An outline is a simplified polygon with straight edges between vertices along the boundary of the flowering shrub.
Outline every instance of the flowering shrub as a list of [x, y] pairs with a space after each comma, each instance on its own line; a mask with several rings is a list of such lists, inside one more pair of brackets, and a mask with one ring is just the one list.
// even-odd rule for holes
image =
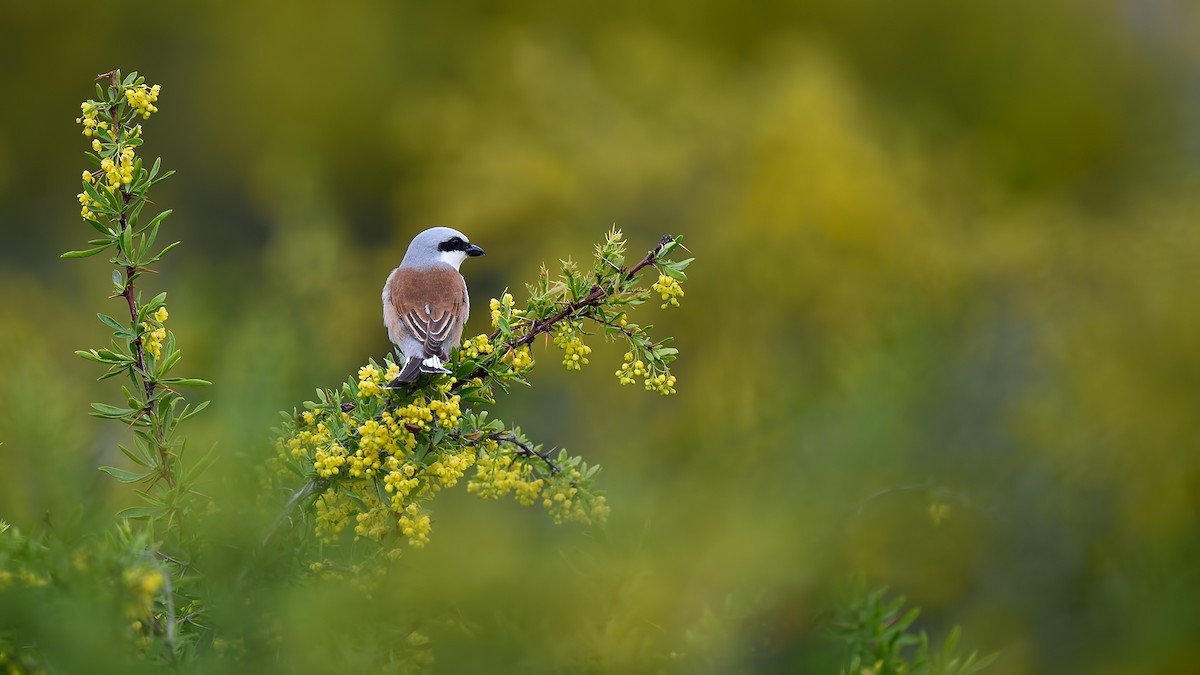
[[306, 482], [293, 498], [292, 508], [312, 504], [313, 532], [324, 555], [344, 536], [380, 543], [377, 553], [391, 560], [401, 555], [400, 543], [419, 548], [427, 545], [432, 527], [431, 502], [439, 492], [465, 479], [468, 492], [490, 500], [510, 495], [523, 505], [541, 504], [557, 523], [603, 524], [610, 507], [593, 480], [599, 468], [561, 449], [556, 454], [530, 442], [520, 429], [490, 417], [486, 409], [512, 383], [525, 383], [535, 364], [528, 346], [539, 334], [551, 334], [568, 370], [579, 370], [588, 363], [592, 348], [583, 342], [591, 327], [606, 339], [626, 342], [626, 362], [635, 362], [648, 390], [668, 394], [676, 392], [669, 365], [676, 355], [666, 339], [655, 341], [645, 328], [628, 321], [627, 309], [651, 298], [651, 291], [639, 285], [641, 270], [652, 267], [662, 271], [674, 298], [690, 260], [672, 261], [668, 256], [681, 245], [678, 237], [665, 237], [633, 266], [626, 266], [624, 235], [614, 228], [596, 249], [592, 270], [583, 275], [575, 263], [565, 261], [556, 279], [543, 267], [536, 283], [527, 286], [528, 300], [522, 309], [508, 291], [489, 302], [493, 333], [465, 339], [448, 365], [452, 375], [422, 379], [415, 388], [388, 389], [400, 369], [393, 354], [380, 363], [372, 360], [337, 389], [318, 389], [318, 399], [284, 415], [274, 466], [274, 485], [301, 478]]

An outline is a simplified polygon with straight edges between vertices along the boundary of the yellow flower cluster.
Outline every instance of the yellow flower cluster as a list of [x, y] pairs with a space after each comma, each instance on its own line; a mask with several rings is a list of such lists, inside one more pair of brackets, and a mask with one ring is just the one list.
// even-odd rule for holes
[[391, 505], [394, 510], [401, 511], [405, 506], [405, 500], [421, 482], [416, 478], [417, 468], [413, 463], [406, 463], [387, 473], [384, 479], [384, 488], [387, 493], [392, 495], [391, 500]]
[[141, 114], [144, 119], [148, 119], [152, 114], [158, 111], [157, 107], [153, 104], [157, 102], [161, 89], [160, 85], [156, 84], [150, 87], [143, 84], [125, 89], [124, 94], [129, 105], [137, 110], [138, 114]]
[[163, 573], [159, 570], [146, 566], [128, 568], [123, 571], [122, 577], [125, 586], [132, 596], [125, 608], [125, 615], [131, 619], [149, 615], [153, 608], [153, 603], [164, 583]]
[[43, 587], [49, 584], [49, 578], [28, 569], [20, 569], [15, 575], [12, 571], [5, 569], [0, 569], [0, 590], [4, 590], [13, 584], [14, 580], [23, 587], [34, 588]]
[[491, 316], [491, 324], [493, 328], [499, 328], [499, 321], [502, 316], [510, 318], [513, 317], [522, 317], [523, 311], [514, 308], [514, 297], [509, 293], [504, 293], [499, 299], [495, 298], [491, 299], [489, 305]]
[[621, 385], [632, 384], [635, 382], [635, 377], [643, 377], [647, 375], [644, 362], [640, 360], [635, 361], [633, 353], [626, 353], [624, 358], [625, 362], [615, 373]]
[[[96, 220], [90, 209], [92, 205], [99, 205], [99, 203], [91, 198], [85, 191], [77, 195], [81, 208], [80, 214], [84, 219], [91, 220]], [[84, 180], [90, 182], [91, 178], [90, 172], [84, 171]]]
[[[82, 133], [86, 137], [98, 136], [100, 129], [109, 130], [109, 125], [107, 121], [97, 120], [101, 109], [90, 101], [86, 101], [81, 104], [81, 117], [75, 118], [76, 124], [82, 124], [84, 128]], [[98, 143], [98, 140], [92, 144], [94, 148]]]
[[143, 322], [143, 326], [147, 333], [144, 339], [144, 347], [145, 351], [156, 359], [161, 356], [162, 344], [166, 340], [167, 332], [163, 324], [168, 319], [169, 314], [165, 306], [158, 309], [153, 316], [154, 323], [148, 322]]
[[526, 345], [514, 350], [510, 350], [503, 358], [510, 362], [510, 372], [520, 372], [526, 369], [532, 365], [533, 359], [529, 347]]
[[[100, 168], [103, 174], [86, 171], [82, 172], [82, 179], [85, 183], [94, 184], [97, 189], [102, 187], [112, 193], [121, 186], [130, 184], [134, 177], [134, 161], [136, 154], [132, 146], [124, 146], [116, 156], [116, 160], [110, 157], [102, 158]], [[81, 216], [86, 219], [95, 220], [90, 207], [99, 203], [89, 195], [86, 190], [77, 194], [81, 209]], [[98, 138], [92, 142], [95, 150], [100, 151], [100, 142]], [[101, 177], [105, 180], [106, 184], [100, 182]]]
[[429, 402], [428, 410], [436, 420], [437, 424], [445, 428], [455, 428], [461, 415], [460, 400], [460, 396], [455, 395], [447, 400], [434, 400]]
[[572, 469], [561, 476], [544, 493], [542, 503], [557, 525], [570, 521], [586, 524], [604, 523], [610, 511], [604, 496], [596, 496], [589, 500], [585, 500], [576, 486], [582, 477], [581, 473], [576, 469]]
[[383, 392], [382, 385], [382, 375], [374, 365], [367, 365], [359, 369], [358, 374], [359, 379], [358, 386], [358, 398], [381, 397]]
[[293, 436], [287, 440], [286, 444], [280, 448], [281, 454], [285, 451], [294, 459], [298, 459], [308, 454], [310, 448], [322, 446], [329, 443], [332, 439], [332, 434], [323, 422], [317, 422], [314, 414], [310, 411], [306, 411], [301, 414], [301, 418], [306, 427], [313, 427], [312, 431], [306, 428], [300, 430]]
[[317, 449], [314, 456], [313, 468], [323, 478], [328, 478], [339, 474], [342, 466], [346, 464], [349, 454], [343, 446], [335, 442], [324, 448]]
[[390, 510], [375, 497], [369, 495], [365, 501], [369, 507], [367, 511], [359, 513], [355, 518], [356, 522], [354, 530], [356, 539], [363, 537], [379, 542], [392, 530], [393, 517]]
[[647, 391], [655, 391], [665, 396], [677, 393], [675, 387], [676, 377], [668, 373], [662, 373], [656, 374], [647, 368], [645, 363], [641, 359], [635, 360], [633, 353], [626, 353], [625, 362], [615, 373], [620, 385], [634, 384], [636, 377], [644, 377], [644, 386]]
[[399, 524], [401, 531], [408, 540], [409, 544], [415, 548], [424, 547], [429, 541], [429, 533], [431, 529], [431, 519], [429, 515], [421, 514], [415, 504], [409, 504], [404, 515], [399, 518]]
[[679, 305], [678, 298], [685, 295], [683, 290], [677, 280], [666, 275], [660, 275], [659, 279], [652, 286], [655, 291], [661, 295], [661, 299], [665, 302], [661, 305], [661, 309], [666, 309], [668, 305], [678, 307]]
[[443, 453], [439, 459], [427, 467], [427, 472], [437, 477], [439, 482], [431, 484], [431, 489], [435, 492], [444, 487], [453, 487], [471, 466], [475, 464], [475, 448], [468, 447], [453, 453]]
[[477, 360], [480, 356], [492, 353], [495, 349], [486, 335], [482, 334], [464, 341], [460, 349], [463, 356], [468, 359]]
[[316, 525], [315, 534], [323, 542], [330, 543], [335, 542], [339, 534], [349, 522], [349, 516], [355, 507], [349, 500], [343, 498], [334, 488], [330, 488], [316, 499], [315, 506]]
[[674, 375], [664, 374], [659, 374], [656, 376], [649, 376], [645, 379], [644, 386], [647, 391], [653, 391], [665, 396], [677, 393], [675, 388], [676, 378]]
[[[535, 503], [544, 486], [544, 480], [540, 478], [533, 478], [533, 466], [524, 462], [514, 462], [515, 456], [511, 454], [495, 454], [487, 452], [476, 462], [476, 474], [468, 485], [468, 492], [486, 499], [497, 499], [512, 492], [519, 503], [528, 506]], [[488, 441], [492, 448], [496, 445], [494, 441]]]
[[559, 323], [555, 329], [556, 334], [552, 342], [564, 350], [563, 364], [569, 370], [581, 370], [581, 366], [589, 364], [587, 356], [593, 349], [589, 346], [584, 344], [579, 334], [568, 325]]
[[[116, 187], [131, 184], [133, 177], [134, 161], [136, 154], [132, 146], [123, 146], [117, 156], [117, 162], [109, 157], [102, 158], [100, 167], [105, 175], [110, 191]], [[85, 179], [91, 174], [85, 173]]]

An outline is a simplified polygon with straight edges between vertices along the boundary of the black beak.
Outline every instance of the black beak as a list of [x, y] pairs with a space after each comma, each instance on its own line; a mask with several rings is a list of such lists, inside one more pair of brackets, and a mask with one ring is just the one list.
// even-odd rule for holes
[[468, 244], [464, 251], [467, 256], [474, 257], [481, 256], [485, 254], [484, 249], [474, 244]]

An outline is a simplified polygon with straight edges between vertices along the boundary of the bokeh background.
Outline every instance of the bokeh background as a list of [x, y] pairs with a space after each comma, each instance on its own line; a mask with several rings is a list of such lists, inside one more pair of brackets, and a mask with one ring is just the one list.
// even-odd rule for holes
[[[614, 512], [606, 532], [552, 525], [542, 511], [451, 493], [438, 499], [432, 546], [405, 556], [401, 578], [366, 607], [341, 605], [296, 586], [276, 591], [295, 664], [321, 664], [337, 626], [422, 614], [442, 671], [636, 672], [687, 658], [719, 672], [833, 672], [838, 659], [817, 624], [834, 591], [858, 573], [924, 607], [921, 625], [937, 636], [962, 623], [967, 647], [1003, 653], [992, 673], [1188, 673], [1200, 657], [1200, 446], [1200, 190], [1200, 10], [1185, 0], [993, 0], [535, 3], [320, 2], [78, 3], [49, 1], [0, 4], [0, 45], [7, 102], [0, 113], [0, 518], [33, 532], [80, 504], [100, 524], [124, 498], [94, 466], [111, 462], [121, 431], [87, 416], [88, 402], [116, 397], [72, 351], [107, 341], [94, 313], [112, 310], [104, 260], [60, 261], [57, 255], [89, 238], [75, 201], [86, 143], [73, 120], [97, 73], [139, 69], [164, 90], [143, 151], [179, 173], [155, 192], [180, 247], [151, 281], [167, 292], [184, 374], [212, 379], [212, 407], [196, 421], [189, 447], [217, 449], [213, 495], [268, 456], [277, 415], [388, 350], [377, 293], [414, 233], [434, 224], [458, 227], [489, 252], [464, 266], [476, 307], [562, 257], [582, 258], [614, 222], [637, 249], [680, 233], [695, 256], [681, 309], [636, 316], [677, 337], [679, 395], [664, 399], [615, 382], [618, 348], [597, 344], [590, 368], [568, 375], [545, 350], [532, 387], [502, 398], [496, 411], [548, 445], [563, 445], [599, 464]], [[487, 312], [477, 309], [467, 330], [484, 332]]]

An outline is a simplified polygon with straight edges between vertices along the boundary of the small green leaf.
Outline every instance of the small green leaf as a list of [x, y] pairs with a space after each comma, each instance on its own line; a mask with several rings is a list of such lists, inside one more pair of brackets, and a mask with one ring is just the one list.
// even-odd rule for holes
[[131, 519], [140, 519], [154, 516], [162, 511], [162, 507], [156, 506], [136, 506], [123, 509], [116, 514], [116, 518]]
[[73, 353], [83, 359], [99, 363], [107, 363], [109, 362], [99, 356], [95, 350], [77, 350]]
[[168, 385], [191, 386], [210, 386], [212, 383], [206, 380], [195, 378], [165, 378], [159, 381]]
[[115, 288], [123, 290], [124, 288], [124, 281], [122, 276], [120, 270], [114, 269], [111, 276], [112, 282]]
[[122, 445], [118, 445], [119, 449], [132, 461], [141, 466], [149, 468], [150, 466], [144, 459], [138, 456], [138, 455]]
[[64, 259], [85, 258], [98, 254], [109, 248], [109, 244], [106, 245], [79, 251], [69, 251], [61, 255], [60, 258]]
[[134, 408], [122, 408], [100, 403], [92, 403], [91, 406], [96, 412], [91, 414], [105, 418], [116, 419], [120, 419], [135, 412]]
[[186, 407], [185, 408], [179, 419], [180, 422], [184, 421], [205, 409], [210, 403], [210, 401], [204, 401], [199, 404], [190, 410]]
[[140, 481], [148, 475], [148, 473], [136, 473], [127, 471], [111, 466], [100, 466], [99, 470], [110, 475], [123, 483], [131, 483]]
[[164, 255], [176, 247], [181, 243], [179, 240], [168, 245], [161, 250], [156, 256], [152, 258], [149, 262], [156, 262], [161, 259]]
[[132, 228], [127, 227], [120, 232], [119, 249], [122, 255], [129, 257], [133, 254], [132, 236], [133, 232]]
[[126, 329], [120, 324], [113, 318], [102, 313], [98, 313], [97, 316], [100, 321], [114, 330], [122, 332]]
[[686, 281], [687, 277], [683, 272], [672, 265], [664, 263], [659, 266], [662, 272], [667, 276], [679, 281]]

